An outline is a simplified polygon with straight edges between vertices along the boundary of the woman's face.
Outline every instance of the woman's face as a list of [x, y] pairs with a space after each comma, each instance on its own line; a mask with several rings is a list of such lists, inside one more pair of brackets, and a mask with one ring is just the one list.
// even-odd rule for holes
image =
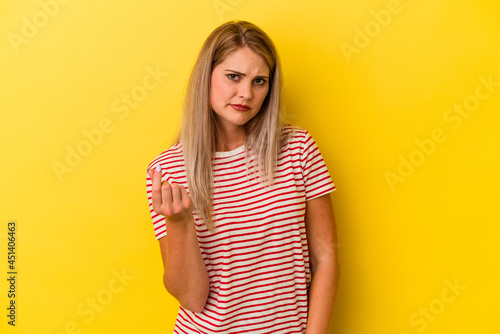
[[[224, 130], [229, 131], [235, 131], [239, 130], [258, 113], [267, 94], [269, 89], [269, 69], [264, 59], [255, 53], [247, 47], [243, 47], [229, 54], [224, 61], [218, 64], [213, 68], [211, 78], [211, 87], [210, 96], [211, 106]], [[248, 106], [248, 108], [238, 108], [238, 105]]]

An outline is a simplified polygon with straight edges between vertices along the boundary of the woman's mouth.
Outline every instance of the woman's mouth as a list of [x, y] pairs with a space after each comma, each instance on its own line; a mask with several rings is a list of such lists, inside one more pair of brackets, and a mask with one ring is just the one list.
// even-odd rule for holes
[[252, 109], [248, 106], [239, 104], [230, 104], [231, 107], [236, 110], [241, 111], [249, 111], [247, 110]]

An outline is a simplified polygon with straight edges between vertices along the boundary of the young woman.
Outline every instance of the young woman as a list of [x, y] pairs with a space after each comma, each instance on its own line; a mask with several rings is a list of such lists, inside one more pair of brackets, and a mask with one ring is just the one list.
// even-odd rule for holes
[[147, 192], [155, 236], [159, 241], [164, 267], [164, 286], [180, 303], [174, 333], [293, 333], [328, 334], [336, 296], [339, 275], [335, 221], [329, 193], [336, 190], [316, 143], [306, 130], [282, 122], [282, 73], [278, 54], [272, 41], [260, 28], [246, 21], [230, 21], [215, 29], [204, 43], [191, 75], [185, 99], [183, 124], [177, 142], [148, 165]]

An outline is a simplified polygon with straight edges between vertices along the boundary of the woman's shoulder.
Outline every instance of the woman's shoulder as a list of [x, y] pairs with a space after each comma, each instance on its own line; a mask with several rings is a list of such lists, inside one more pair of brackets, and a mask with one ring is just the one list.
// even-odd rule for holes
[[183, 162], [183, 150], [181, 142], [177, 142], [169, 148], [161, 153], [149, 163], [148, 168], [152, 168], [159, 164], [163, 166], [176, 165]]
[[287, 124], [283, 126], [282, 131], [282, 138], [284, 142], [284, 143], [297, 142], [301, 142], [303, 143], [309, 140], [310, 136], [309, 132], [305, 129], [296, 125], [288, 124]]

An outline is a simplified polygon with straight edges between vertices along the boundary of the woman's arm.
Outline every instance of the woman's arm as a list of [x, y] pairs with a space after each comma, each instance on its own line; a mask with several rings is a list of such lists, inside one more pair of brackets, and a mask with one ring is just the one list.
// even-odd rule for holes
[[309, 303], [308, 318], [306, 334], [328, 334], [334, 309], [340, 272], [339, 267], [337, 251], [337, 239], [336, 228], [333, 210], [329, 193], [306, 202], [306, 210], [305, 219], [311, 269], [311, 284], [309, 294]]
[[152, 201], [154, 212], [165, 216], [167, 235], [159, 239], [159, 243], [164, 267], [164, 275], [163, 279], [164, 285], [168, 292], [178, 300], [182, 307], [194, 312], [201, 312], [207, 300], [209, 291], [209, 279], [205, 264], [202, 257], [197, 238], [193, 215], [193, 203], [183, 186], [161, 181], [162, 172], [151, 169], [147, 171], [152, 180]]

